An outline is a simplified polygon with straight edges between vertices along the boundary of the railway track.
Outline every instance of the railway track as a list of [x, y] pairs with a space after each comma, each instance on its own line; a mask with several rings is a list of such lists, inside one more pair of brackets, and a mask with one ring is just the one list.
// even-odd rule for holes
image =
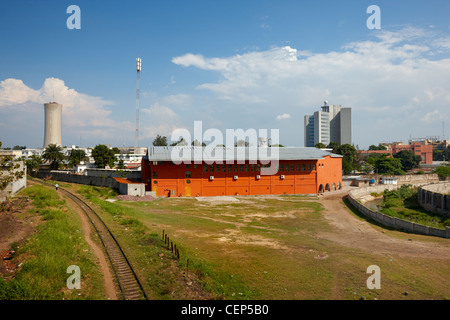
[[[148, 300], [147, 295], [132, 266], [121, 247], [119, 243], [110, 230], [99, 216], [90, 206], [77, 196], [68, 190], [60, 187], [58, 189], [61, 191], [76, 203], [88, 217], [99, 236], [110, 261], [112, 267], [123, 298], [125, 300]], [[44, 182], [38, 181], [37, 182], [54, 188], [54, 186]]]

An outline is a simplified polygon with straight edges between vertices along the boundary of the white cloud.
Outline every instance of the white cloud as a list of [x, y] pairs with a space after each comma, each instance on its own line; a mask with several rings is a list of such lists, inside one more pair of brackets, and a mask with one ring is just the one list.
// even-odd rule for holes
[[285, 113], [286, 114], [278, 115], [276, 118], [276, 120], [282, 120], [289, 119], [291, 116], [290, 115]]
[[422, 121], [431, 123], [433, 122], [440, 121], [441, 118], [442, 120], [442, 116], [439, 111], [440, 110], [434, 110], [434, 111], [426, 113], [422, 120]]
[[[274, 109], [281, 108], [298, 121], [283, 127], [281, 133], [293, 145], [303, 145], [303, 127], [298, 125], [304, 116], [318, 110], [323, 100], [329, 100], [331, 104], [339, 104], [353, 109], [353, 131], [355, 143], [371, 145], [390, 136], [424, 136], [437, 135], [435, 123], [439, 121], [449, 121], [448, 105], [450, 77], [450, 53], [447, 47], [448, 37], [439, 36], [438, 32], [409, 27], [396, 31], [382, 31], [372, 36], [369, 40], [349, 43], [343, 46], [340, 50], [317, 54], [288, 46], [271, 48], [265, 51], [254, 51], [239, 55], [219, 58], [208, 58], [201, 55], [188, 54], [172, 59], [173, 63], [186, 67], [193, 67], [218, 73], [221, 77], [219, 81], [198, 84], [197, 88], [209, 91], [215, 94], [215, 98], [225, 102], [218, 104], [216, 110], [227, 108], [234, 116], [238, 111], [241, 116], [229, 118], [229, 124], [242, 127], [254, 125], [255, 118], [267, 127], [271, 125], [270, 115]], [[379, 125], [386, 118], [397, 119], [397, 123], [393, 122], [381, 132]], [[434, 56], [437, 52], [446, 54], [439, 59]], [[437, 112], [442, 116], [436, 118]], [[431, 115], [428, 110], [434, 110]]]
[[22, 104], [29, 101], [37, 100], [39, 96], [40, 92], [38, 90], [34, 90], [28, 87], [24, 84], [22, 80], [14, 79], [7, 79], [0, 82], [0, 107], [10, 106], [17, 104]]
[[[63, 80], [54, 78], [47, 78], [40, 89], [36, 90], [29, 87], [19, 79], [7, 79], [0, 82], [0, 106], [2, 127], [8, 126], [11, 131], [14, 127], [23, 127], [23, 123], [27, 123], [28, 127], [23, 134], [27, 134], [29, 141], [39, 148], [40, 144], [35, 138], [43, 135], [43, 123], [44, 113], [43, 104], [50, 101], [55, 101], [63, 105], [63, 144], [77, 143], [81, 134], [85, 143], [89, 138], [92, 143], [105, 143], [105, 140], [111, 141], [116, 138], [118, 130], [123, 133], [130, 132], [130, 138], [134, 133], [134, 126], [131, 122], [113, 120], [111, 111], [105, 107], [114, 103], [99, 97], [90, 96], [79, 92], [66, 86]], [[7, 132], [2, 132], [2, 136], [6, 136]]]
[[176, 113], [169, 105], [173, 106], [183, 104], [183, 99], [187, 99], [185, 95], [173, 95], [171, 96], [163, 97], [154, 103], [148, 108], [142, 109], [141, 125], [142, 131], [141, 139], [148, 139], [152, 140], [157, 135], [165, 136], [169, 138], [175, 129], [180, 126], [180, 119]]

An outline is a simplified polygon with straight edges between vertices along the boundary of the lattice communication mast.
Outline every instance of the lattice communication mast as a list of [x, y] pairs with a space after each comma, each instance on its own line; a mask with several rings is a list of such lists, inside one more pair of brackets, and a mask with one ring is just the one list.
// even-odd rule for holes
[[139, 118], [140, 98], [140, 75], [142, 62], [140, 57], [139, 56], [136, 60], [137, 79], [136, 100], [136, 121], [135, 142], [135, 147], [136, 149], [139, 145]]

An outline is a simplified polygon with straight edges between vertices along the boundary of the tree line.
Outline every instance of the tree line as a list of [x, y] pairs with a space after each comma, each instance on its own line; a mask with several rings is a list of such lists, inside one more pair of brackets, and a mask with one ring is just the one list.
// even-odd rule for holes
[[[178, 141], [174, 142], [173, 143], [169, 145], [167, 136], [160, 136], [159, 133], [156, 137], [152, 142], [153, 146], [187, 146], [190, 144], [182, 138]], [[250, 143], [247, 141], [240, 139], [235, 142], [234, 146], [237, 147], [249, 147]], [[206, 144], [204, 142], [200, 143], [196, 138], [195, 140], [191, 142], [191, 146], [199, 146], [206, 147]], [[270, 147], [284, 147], [283, 145], [279, 144], [273, 144], [275, 145], [270, 145]], [[227, 147], [223, 144], [218, 144], [217, 147]]]
[[[379, 153], [375, 153], [371, 154], [367, 157], [362, 156], [355, 147], [349, 144], [340, 145], [336, 142], [332, 142], [327, 146], [321, 143], [315, 145], [316, 148], [325, 148], [332, 149], [332, 153], [343, 155], [342, 165], [344, 174], [350, 174], [356, 172], [361, 172], [366, 174], [373, 173], [392, 175], [404, 175], [408, 171], [419, 167], [421, 161], [421, 157], [408, 150], [403, 150], [392, 156], [391, 158], [389, 154]], [[388, 150], [385, 146], [381, 145], [377, 146], [373, 145], [368, 150]]]
[[[89, 159], [85, 151], [81, 149], [72, 149], [67, 157], [64, 155], [62, 147], [55, 144], [51, 144], [45, 148], [42, 156], [34, 155], [30, 156], [25, 162], [30, 173], [34, 173], [38, 171], [41, 165], [47, 162], [50, 164], [50, 169], [57, 170], [66, 167], [75, 167], [84, 161], [88, 161]], [[95, 164], [98, 168], [104, 168], [107, 166], [113, 168], [117, 159], [115, 155], [120, 153], [120, 151], [117, 147], [111, 148], [105, 145], [97, 145], [92, 151], [91, 156], [94, 158]], [[118, 164], [118, 169], [123, 169], [124, 165], [122, 159]]]

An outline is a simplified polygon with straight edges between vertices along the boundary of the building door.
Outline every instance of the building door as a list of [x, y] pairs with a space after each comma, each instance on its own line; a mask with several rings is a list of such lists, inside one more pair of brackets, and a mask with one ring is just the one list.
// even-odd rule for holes
[[186, 185], [185, 188], [185, 196], [187, 197], [191, 197], [191, 187], [190, 185]]

